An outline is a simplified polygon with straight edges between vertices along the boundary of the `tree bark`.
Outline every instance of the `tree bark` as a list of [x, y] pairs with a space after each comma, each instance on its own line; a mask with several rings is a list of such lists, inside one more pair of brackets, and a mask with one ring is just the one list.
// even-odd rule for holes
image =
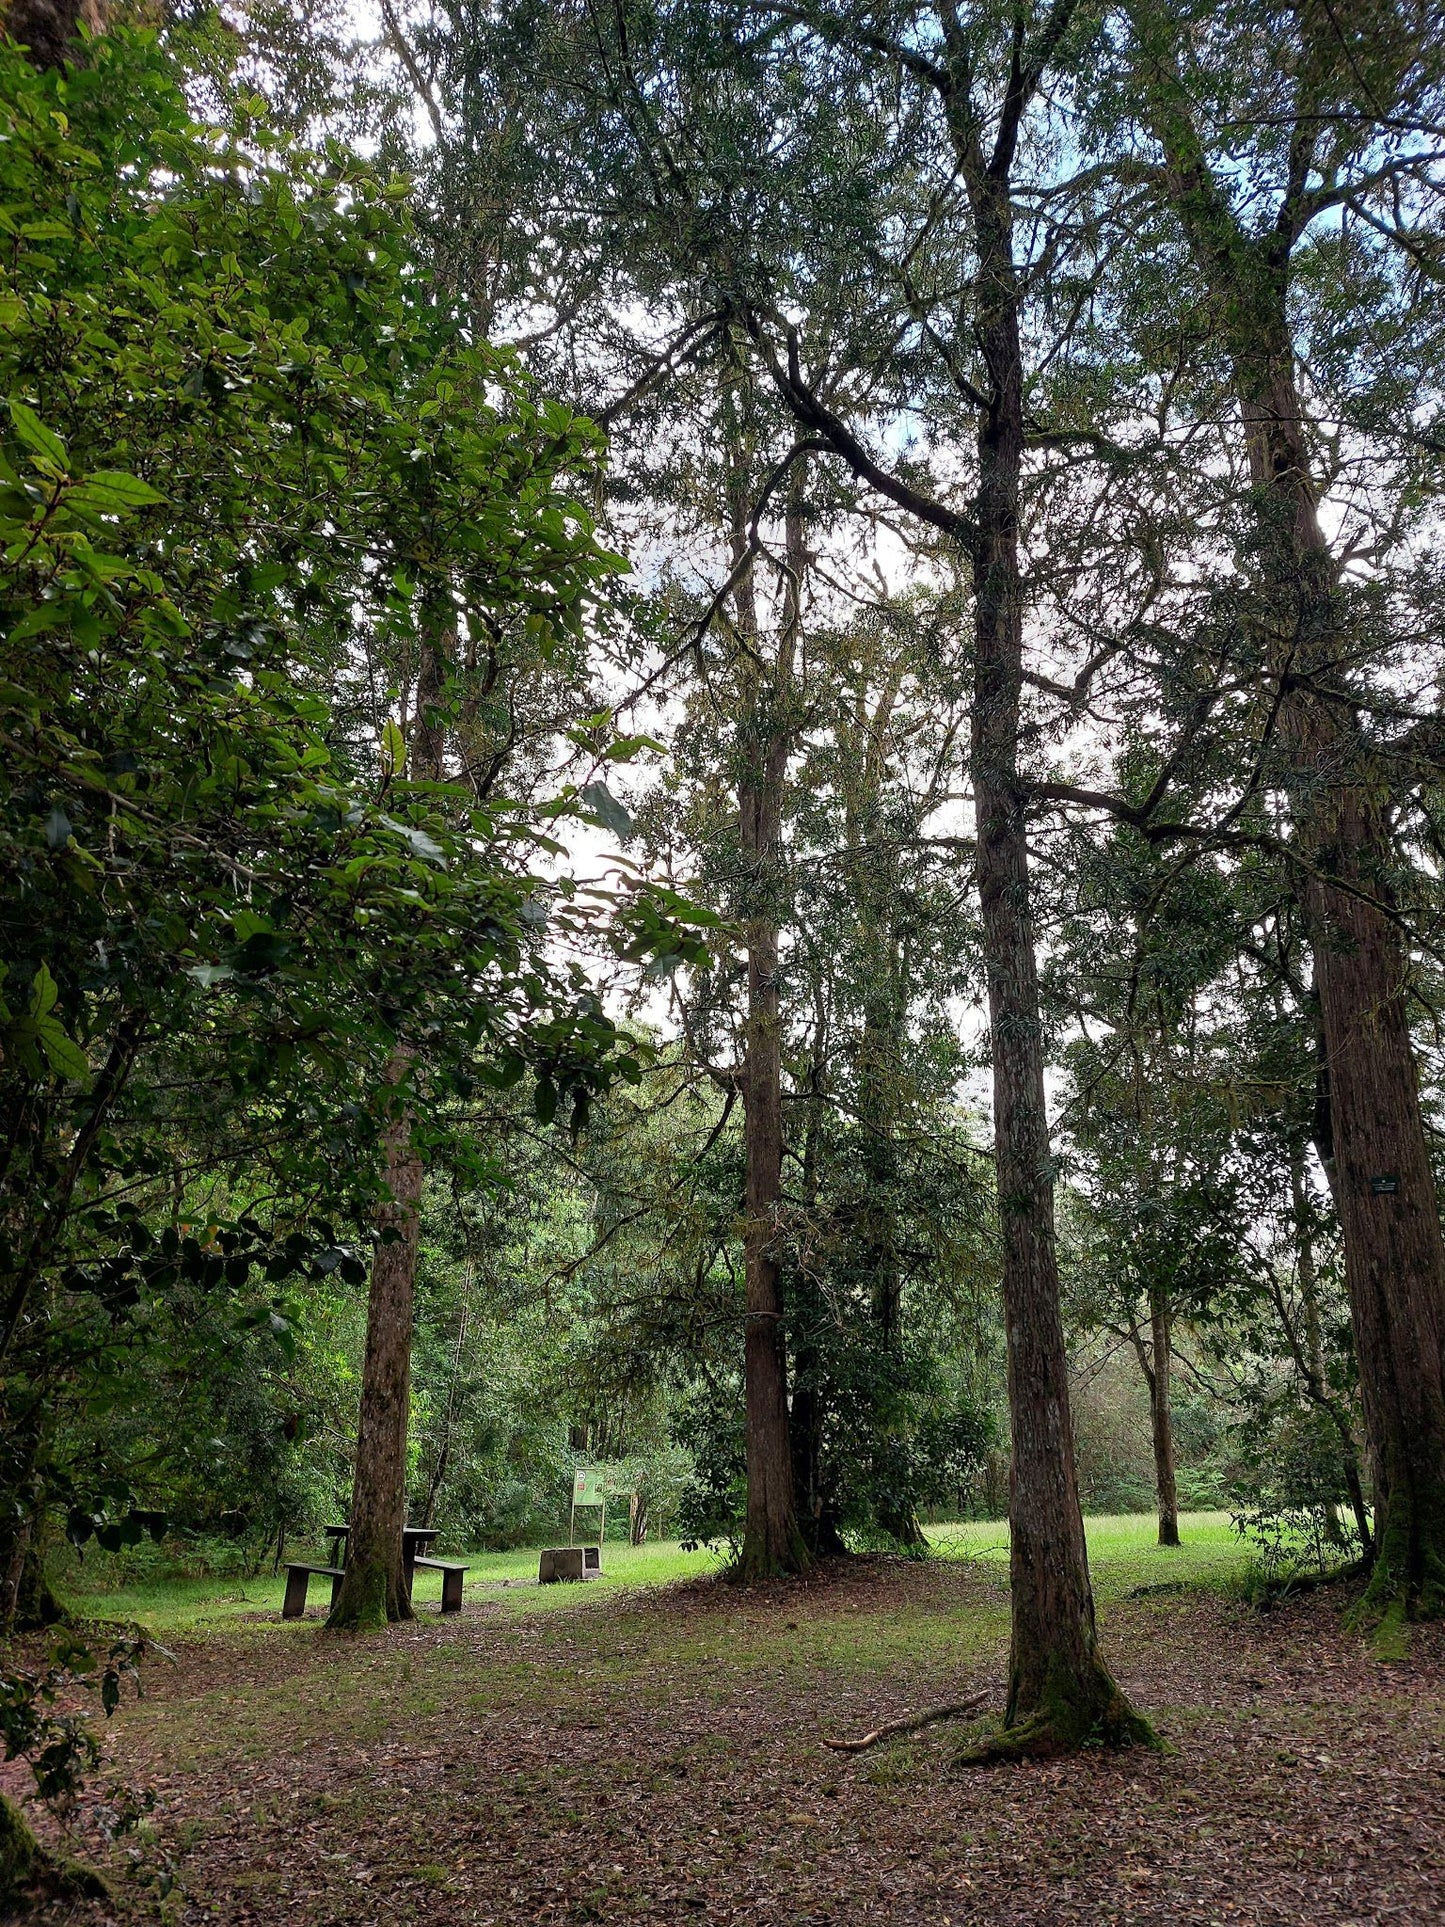
[[1169, 193], [1210, 294], [1231, 363], [1250, 470], [1264, 579], [1271, 595], [1267, 670], [1279, 687], [1278, 730], [1295, 838], [1307, 868], [1301, 899], [1311, 939], [1328, 1077], [1333, 1188], [1340, 1216], [1352, 1322], [1375, 1485], [1375, 1564], [1361, 1617], [1445, 1614], [1445, 1252], [1423, 1124], [1407, 1007], [1408, 954], [1390, 912], [1391, 833], [1342, 667], [1351, 655], [1332, 559], [1320, 522], [1287, 311], [1297, 206], [1319, 133], [1303, 110], [1290, 147], [1294, 181], [1273, 229], [1256, 238], [1243, 232], [1198, 140], [1169, 25], [1140, 12], [1140, 35], [1153, 128], [1164, 150]]
[[[858, 1121], [864, 1192], [855, 1218], [859, 1268], [869, 1283], [871, 1310], [885, 1371], [876, 1423], [881, 1440], [898, 1440], [900, 1459], [906, 1445], [907, 1411], [897, 1391], [903, 1364], [903, 1278], [898, 1235], [899, 1158], [897, 1149], [900, 1075], [905, 1041], [906, 995], [893, 915], [898, 901], [897, 864], [883, 839], [881, 852], [852, 847], [867, 842], [876, 819], [877, 781], [868, 778], [883, 761], [869, 745], [861, 824], [850, 809], [847, 827], [865, 981], [863, 1026], [858, 1056]], [[911, 1553], [926, 1552], [928, 1544], [912, 1495], [906, 1490], [891, 1490], [878, 1499], [874, 1515], [878, 1527]], [[880, 733], [887, 723], [881, 712], [877, 724]]]
[[1172, 1419], [1172, 1322], [1166, 1293], [1156, 1287], [1150, 1292], [1152, 1369], [1150, 1376], [1151, 1427], [1155, 1466], [1159, 1545], [1174, 1548], [1180, 1544], [1174, 1435]]
[[3, 12], [3, 30], [10, 38], [26, 47], [32, 62], [37, 68], [50, 69], [63, 65], [74, 52], [79, 28], [83, 23], [93, 34], [103, 30], [104, 16], [98, 0], [11, 0]]
[[[424, 1166], [413, 1144], [414, 1115], [398, 1089], [408, 1079], [416, 1053], [400, 1042], [392, 1051], [384, 1076], [393, 1093], [382, 1142], [388, 1200], [379, 1211], [368, 1302], [367, 1334], [345, 1575], [327, 1623], [333, 1630], [361, 1630], [412, 1617], [409, 1582], [402, 1549], [407, 1508], [406, 1471], [414, 1303]], [[422, 616], [422, 644], [409, 753], [411, 773], [418, 780], [438, 780], [443, 772], [445, 733], [443, 712], [445, 657], [456, 639], [448, 627], [444, 600], [429, 599]]]
[[[1358, 1453], [1349, 1412], [1329, 1390], [1321, 1324], [1314, 1242], [1310, 1225], [1310, 1203], [1305, 1180], [1303, 1150], [1296, 1148], [1291, 1157], [1291, 1198], [1295, 1229], [1298, 1279], [1304, 1320], [1304, 1372], [1309, 1396], [1328, 1415], [1339, 1437], [1346, 1488], [1356, 1523], [1362, 1556], [1368, 1560], [1372, 1554], [1372, 1531], [1364, 1493]], [[1327, 1508], [1326, 1533], [1332, 1544], [1343, 1546], [1347, 1539], [1334, 1503]]]
[[[784, 1308], [777, 1245], [782, 1197], [783, 1141], [778, 916], [782, 845], [782, 804], [791, 734], [785, 712], [800, 605], [803, 548], [801, 519], [791, 496], [786, 543], [790, 565], [782, 624], [770, 688], [753, 672], [741, 730], [739, 801], [741, 855], [745, 875], [744, 938], [747, 955], [747, 1002], [743, 1086], [745, 1158], [745, 1296], [744, 1363], [746, 1419], [747, 1511], [735, 1576], [744, 1583], [806, 1570], [812, 1560], [798, 1523], [789, 1424]], [[733, 592], [739, 631], [758, 662], [759, 627], [752, 569], [745, 568]], [[735, 487], [732, 507], [734, 568], [742, 564], [749, 540], [742, 488]]]
[[[403, 1557], [403, 1529], [407, 1521], [406, 1464], [414, 1293], [423, 1166], [412, 1144], [413, 1118], [409, 1107], [398, 1094], [383, 1139], [389, 1201], [379, 1212], [368, 1302], [367, 1335], [349, 1537], [344, 1577], [328, 1622], [333, 1629], [362, 1630], [413, 1617]], [[396, 1051], [388, 1068], [388, 1082], [397, 1085], [409, 1071], [409, 1052]], [[388, 1232], [396, 1233], [392, 1242], [382, 1242]]]
[[1018, 555], [1020, 479], [1024, 447], [1023, 370], [1008, 177], [974, 167], [969, 182], [978, 248], [975, 325], [992, 383], [991, 406], [980, 420], [975, 528], [971, 543], [974, 592], [974, 697], [971, 720], [971, 771], [977, 827], [977, 864], [989, 1006], [997, 1177], [1013, 1458], [1010, 1491], [1012, 1636], [1005, 1733], [984, 1751], [1053, 1753], [1093, 1739], [1121, 1743], [1153, 1737], [1117, 1688], [1099, 1652], [1076, 1468], [1056, 1254], [1053, 1163], [1045, 1105], [1043, 1036], [1031, 909], [1024, 786], [1018, 770], [1023, 598]]
[[1374, 1563], [1367, 1610], [1433, 1617], [1445, 1609], [1445, 1249], [1422, 1114], [1407, 999], [1409, 956], [1389, 912], [1392, 855], [1388, 821], [1368, 782], [1364, 745], [1335, 668], [1347, 651], [1328, 548], [1319, 524], [1291, 355], [1283, 330], [1283, 287], [1274, 350], [1264, 368], [1238, 354], [1238, 382], [1264, 549], [1278, 601], [1274, 625], [1277, 674], [1291, 678], [1279, 711], [1296, 833], [1310, 867], [1303, 891], [1325, 1045], [1335, 1189], [1375, 1492]]
[[1055, 1245], [1052, 1162], [1045, 1111], [1042, 1031], [1029, 892], [1025, 790], [1018, 767], [1022, 661], [1022, 589], [1018, 559], [1020, 481], [1024, 444], [1023, 370], [1010, 177], [1022, 121], [1074, 12], [1068, 0], [1058, 0], [1026, 48], [1027, 20], [1019, 15], [1009, 80], [996, 110], [980, 111], [974, 99], [975, 51], [956, 9], [939, 8], [942, 62], [912, 51], [907, 61], [938, 93], [970, 205], [976, 258], [966, 332], [982, 354], [987, 391], [983, 405], [972, 379], [961, 391], [978, 410], [978, 481], [970, 519], [886, 476], [840, 420], [805, 387], [793, 338], [786, 372], [773, 360], [774, 379], [801, 426], [825, 439], [860, 475], [967, 549], [974, 569], [974, 683], [970, 752], [993, 1061], [996, 1157], [1013, 1452], [1011, 1483], [1012, 1650], [1005, 1731], [972, 1757], [1054, 1752], [1092, 1741], [1154, 1741], [1150, 1729], [1123, 1698], [1099, 1655], [1074, 1455]]

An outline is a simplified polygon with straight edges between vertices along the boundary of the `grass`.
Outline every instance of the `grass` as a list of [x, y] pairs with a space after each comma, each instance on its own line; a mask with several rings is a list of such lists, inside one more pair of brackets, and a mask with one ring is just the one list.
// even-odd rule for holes
[[[1157, 1544], [1157, 1521], [1152, 1514], [1101, 1515], [1085, 1519], [1091, 1567], [1097, 1598], [1103, 1603], [1143, 1587], [1212, 1584], [1238, 1578], [1256, 1555], [1237, 1538], [1226, 1511], [1184, 1513], [1180, 1519], [1181, 1546], [1172, 1549]], [[1006, 1522], [970, 1522], [930, 1528], [930, 1536], [942, 1556], [1007, 1563], [1009, 1535]]]
[[[80, 1614], [139, 1624], [158, 1638], [196, 1638], [216, 1630], [296, 1630], [279, 1619], [285, 1576], [191, 1577], [162, 1573], [119, 1582], [114, 1561], [93, 1551], [84, 1565], [73, 1569], [60, 1590]], [[1251, 1559], [1221, 1511], [1182, 1515], [1180, 1549], [1159, 1548], [1152, 1514], [1095, 1517], [1086, 1521], [1096, 1593], [1102, 1606], [1144, 1587], [1215, 1584], [1239, 1577]], [[511, 1612], [549, 1612], [579, 1604], [583, 1592], [574, 1586], [536, 1587], [537, 1551], [525, 1549], [502, 1553], [476, 1552], [461, 1555], [469, 1565], [467, 1595], [495, 1599]], [[604, 1577], [587, 1585], [586, 1595], [655, 1586], [717, 1573], [722, 1562], [714, 1552], [684, 1550], [673, 1541], [636, 1547], [609, 1542], [604, 1549]], [[1005, 1522], [972, 1522], [932, 1526], [929, 1534], [938, 1555], [952, 1561], [977, 1561], [1006, 1579], [1009, 1528]], [[441, 1575], [421, 1573], [413, 1596], [422, 1612], [435, 1612], [440, 1602]], [[814, 1627], [838, 1663], [855, 1645], [844, 1627], [830, 1628], [823, 1621]], [[311, 1614], [325, 1601], [325, 1581], [315, 1580], [311, 1594]]]

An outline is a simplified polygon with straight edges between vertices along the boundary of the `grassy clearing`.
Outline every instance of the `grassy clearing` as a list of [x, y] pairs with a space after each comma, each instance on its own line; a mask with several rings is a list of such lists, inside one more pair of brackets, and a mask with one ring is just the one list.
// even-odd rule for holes
[[[1152, 1514], [1105, 1515], [1086, 1519], [1091, 1568], [1101, 1603], [1144, 1587], [1213, 1584], [1240, 1577], [1253, 1556], [1233, 1531], [1227, 1512], [1212, 1511], [1182, 1514], [1180, 1519], [1181, 1545], [1172, 1549], [1157, 1544], [1157, 1522]], [[1007, 1563], [1009, 1537], [1006, 1522], [970, 1522], [932, 1527], [929, 1535], [940, 1554], [953, 1558]]]
[[[279, 1622], [285, 1575], [195, 1578], [162, 1574], [117, 1584], [108, 1556], [94, 1553], [61, 1590], [81, 1614], [137, 1623], [159, 1638], [196, 1638], [215, 1630], [273, 1626], [289, 1634], [300, 1628]], [[1219, 1583], [1240, 1575], [1250, 1560], [1223, 1512], [1184, 1514], [1180, 1549], [1159, 1548], [1152, 1515], [1097, 1517], [1087, 1521], [1091, 1558], [1100, 1605], [1144, 1587]], [[471, 1568], [465, 1588], [469, 1599], [495, 1599], [509, 1611], [540, 1612], [577, 1609], [589, 1597], [707, 1577], [722, 1570], [719, 1555], [666, 1542], [637, 1547], [608, 1542], [603, 1579], [585, 1587], [536, 1587], [537, 1555], [534, 1549], [463, 1554]], [[976, 1561], [1006, 1581], [1008, 1530], [1004, 1521], [935, 1525], [929, 1533], [937, 1554], [952, 1561]], [[847, 1626], [838, 1626], [823, 1639], [818, 1656], [844, 1661], [858, 1647]], [[441, 1575], [421, 1573], [413, 1596], [421, 1612], [435, 1612], [440, 1605]], [[326, 1600], [326, 1581], [313, 1580], [309, 1620], [316, 1617]]]
[[[1363, 1917], [1434, 1918], [1411, 1905], [1445, 1870], [1417, 1853], [1402, 1887], [1403, 1844], [1445, 1725], [1445, 1647], [1423, 1634], [1407, 1681], [1342, 1632], [1337, 1603], [1315, 1592], [1266, 1615], [1251, 1610], [1234, 1581], [1251, 1561], [1221, 1514], [1186, 1517], [1181, 1550], [1159, 1549], [1150, 1518], [1092, 1519], [1088, 1527], [1109, 1663], [1177, 1749], [1167, 1756], [1083, 1757], [1061, 1764], [968, 1776], [955, 1763], [966, 1728], [938, 1726], [851, 1759], [820, 1742], [982, 1687], [1002, 1703], [1008, 1645], [1007, 1533], [997, 1524], [937, 1528], [935, 1559], [836, 1562], [806, 1582], [745, 1590], [702, 1583], [719, 1562], [669, 1546], [607, 1546], [607, 1577], [584, 1586], [536, 1587], [533, 1553], [477, 1556], [462, 1616], [445, 1620], [425, 1604], [415, 1624], [357, 1640], [323, 1635], [320, 1598], [306, 1623], [280, 1621], [280, 1582], [172, 1581], [76, 1596], [82, 1608], [143, 1616], [178, 1659], [147, 1669], [147, 1692], [106, 1729], [110, 1765], [159, 1800], [139, 1869], [170, 1864], [179, 1883], [163, 1904], [139, 1877], [106, 1925], [348, 1927], [356, 1919], [426, 1918], [435, 1927], [578, 1927], [591, 1922], [718, 1927], [997, 1927], [1111, 1919], [1158, 1927], [1232, 1919], [1240, 1881], [1281, 1904], [1249, 1926], [1338, 1927]], [[1363, 1773], [1388, 1826], [1367, 1855], [1352, 1838]], [[1445, 1753], [1424, 1785], [1445, 1840]], [[1169, 1840], [1170, 1886], [1149, 1909], [1159, 1839]]]

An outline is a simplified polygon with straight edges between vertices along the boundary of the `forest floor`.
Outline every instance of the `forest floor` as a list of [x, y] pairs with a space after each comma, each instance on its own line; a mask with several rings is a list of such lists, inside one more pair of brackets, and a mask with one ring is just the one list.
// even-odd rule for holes
[[[424, 1606], [416, 1622], [358, 1642], [324, 1635], [319, 1616], [281, 1626], [269, 1595], [208, 1618], [195, 1591], [150, 1614], [177, 1657], [148, 1663], [145, 1698], [117, 1713], [108, 1737], [108, 1771], [155, 1790], [158, 1803], [129, 1876], [126, 1849], [79, 1841], [112, 1874], [116, 1901], [55, 1908], [47, 1918], [81, 1927], [150, 1921], [261, 1926], [412, 1922], [449, 1927], [697, 1922], [772, 1927], [1004, 1923], [1437, 1923], [1445, 1914], [1445, 1628], [1416, 1631], [1401, 1659], [1383, 1660], [1341, 1628], [1342, 1594], [1327, 1588], [1260, 1613], [1228, 1588], [1241, 1559], [1218, 1520], [1198, 1520], [1178, 1554], [1147, 1546], [1144, 1522], [1092, 1522], [1091, 1539], [1104, 1645], [1120, 1680], [1170, 1743], [1168, 1753], [1097, 1754], [983, 1770], [955, 1764], [966, 1730], [946, 1724], [854, 1757], [830, 1753], [820, 1740], [857, 1734], [896, 1714], [987, 1686], [1001, 1704], [1007, 1644], [1007, 1576], [998, 1528], [954, 1532], [945, 1558], [842, 1561], [806, 1584], [742, 1592], [708, 1577], [537, 1590], [480, 1571], [455, 1619]], [[658, 1551], [631, 1562], [630, 1578], [678, 1571], [678, 1557]], [[160, 1899], [152, 1876], [169, 1863], [175, 1885]]]

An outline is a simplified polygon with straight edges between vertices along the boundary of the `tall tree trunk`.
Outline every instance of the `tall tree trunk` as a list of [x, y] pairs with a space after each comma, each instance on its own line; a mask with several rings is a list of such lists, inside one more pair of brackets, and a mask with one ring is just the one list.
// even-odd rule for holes
[[[1335, 1189], [1375, 1489], [1375, 1563], [1362, 1616], [1445, 1614], [1445, 1249], [1422, 1118], [1407, 1003], [1408, 955], [1390, 912], [1391, 833], [1341, 667], [1350, 657], [1332, 559], [1320, 525], [1288, 316], [1293, 227], [1287, 203], [1273, 232], [1259, 239], [1244, 234], [1198, 140], [1168, 26], [1145, 14], [1141, 29], [1155, 131], [1165, 151], [1169, 190], [1211, 295], [1233, 365], [1265, 575], [1271, 594], [1269, 671], [1280, 687], [1278, 726], [1295, 837], [1308, 868], [1301, 896], [1311, 940], [1326, 1056]], [[1310, 171], [1309, 123], [1302, 118], [1291, 146], [1292, 170], [1301, 185]]]
[[[911, 49], [906, 64], [925, 73], [940, 100], [972, 212], [976, 260], [964, 333], [982, 354], [988, 398], [978, 415], [978, 480], [971, 518], [960, 516], [879, 469], [847, 428], [805, 385], [795, 336], [790, 336], [787, 370], [773, 358], [774, 378], [794, 416], [873, 484], [967, 549], [973, 565], [975, 620], [971, 763], [992, 1042], [996, 1155], [1013, 1451], [1011, 1479], [1012, 1653], [1005, 1731], [983, 1753], [1051, 1752], [1092, 1739], [1153, 1741], [1151, 1730], [1120, 1694], [1098, 1652], [1074, 1454], [1054, 1235], [1053, 1174], [1044, 1102], [1042, 1034], [1029, 891], [1024, 785], [1018, 766], [1022, 660], [1022, 594], [1018, 556], [1020, 478], [1024, 444], [1023, 378], [1010, 180], [1022, 123], [1074, 14], [1070, 0], [1056, 0], [1028, 45], [1028, 19], [1019, 14], [1009, 79], [998, 104], [981, 110], [976, 101], [976, 45], [956, 7], [937, 10], [943, 54], [938, 63]], [[960, 391], [978, 401], [973, 378]]]
[[[413, 1617], [403, 1548], [407, 1506], [406, 1469], [414, 1302], [424, 1168], [413, 1142], [414, 1116], [400, 1089], [408, 1080], [416, 1054], [400, 1042], [392, 1051], [384, 1077], [392, 1092], [382, 1142], [387, 1201], [379, 1211], [368, 1301], [367, 1334], [345, 1575], [327, 1623], [333, 1630], [359, 1630]], [[418, 679], [409, 758], [414, 779], [439, 780], [444, 760], [443, 688], [446, 653], [453, 642], [440, 601], [429, 601], [422, 614], [422, 660]]]
[[[867, 1191], [859, 1214], [860, 1263], [871, 1283], [871, 1307], [884, 1374], [876, 1423], [885, 1456], [902, 1463], [906, 1449], [907, 1410], [899, 1387], [903, 1371], [902, 1272], [898, 1247], [897, 1082], [902, 1053], [903, 1009], [891, 932], [877, 928], [865, 932], [865, 958], [872, 953], [859, 1065], [859, 1127], [863, 1134], [862, 1164]], [[926, 1552], [928, 1544], [911, 1492], [903, 1488], [887, 1490], [878, 1500], [875, 1515], [877, 1525], [911, 1553]], [[860, 912], [865, 915], [879, 913], [870, 882], [860, 888]]]
[[[746, 1419], [747, 1507], [743, 1541], [734, 1571], [743, 1583], [805, 1570], [812, 1561], [797, 1518], [789, 1424], [786, 1347], [781, 1275], [777, 1254], [782, 1198], [783, 1141], [778, 919], [782, 853], [782, 808], [791, 730], [787, 715], [803, 564], [801, 519], [790, 497], [787, 546], [791, 565], [770, 688], [755, 669], [748, 676], [749, 697], [741, 723], [739, 798], [741, 852], [745, 876], [744, 934], [747, 956], [747, 1002], [743, 1085], [745, 1158], [745, 1297], [744, 1364]], [[756, 591], [750, 566], [733, 589], [737, 624], [754, 664], [760, 660]], [[748, 544], [747, 508], [739, 479], [732, 506], [734, 568], [743, 564]]]
[[[833, 1494], [825, 1488], [822, 1473], [824, 1406], [821, 1383], [822, 1360], [816, 1334], [824, 1310], [806, 1266], [799, 1267], [794, 1277], [790, 1306], [794, 1359], [790, 1430], [795, 1505], [805, 1542], [814, 1557], [845, 1555], [848, 1549], [840, 1531]], [[824, 1105], [823, 1074], [825, 1019], [820, 1010], [814, 1036], [802, 1161], [802, 1199], [806, 1222], [813, 1225], [819, 1192]]]
[[1297, 838], [1310, 869], [1302, 889], [1325, 1043], [1336, 1198], [1375, 1488], [1375, 1561], [1364, 1613], [1429, 1617], [1445, 1613], [1445, 1249], [1421, 1109], [1407, 998], [1409, 958], [1389, 911], [1390, 834], [1381, 805], [1369, 786], [1365, 746], [1334, 666], [1348, 653], [1340, 628], [1332, 562], [1318, 521], [1288, 341], [1278, 337], [1266, 370], [1240, 356], [1238, 376], [1260, 523], [1278, 605], [1273, 612], [1277, 675], [1289, 679], [1280, 710], [1280, 734], [1289, 756], [1290, 803]]
[[[383, 1136], [385, 1176], [391, 1200], [379, 1211], [368, 1301], [366, 1345], [349, 1536], [344, 1577], [328, 1623], [334, 1629], [361, 1630], [412, 1617], [410, 1593], [403, 1557], [403, 1529], [407, 1521], [406, 1466], [414, 1292], [423, 1165], [412, 1144], [413, 1118], [409, 1107], [398, 1094]], [[398, 1049], [388, 1067], [388, 1082], [398, 1085], [409, 1070], [409, 1053]]]
[[992, 385], [991, 406], [980, 422], [977, 449], [979, 468], [972, 550], [975, 622], [975, 680], [971, 727], [971, 770], [977, 828], [977, 863], [989, 1005], [996, 1160], [1013, 1457], [1010, 1494], [1012, 1637], [1005, 1731], [987, 1752], [1053, 1752], [1093, 1739], [1120, 1742], [1153, 1738], [1119, 1691], [1099, 1652], [1076, 1467], [1056, 1253], [1052, 1156], [1045, 1106], [1043, 1041], [1030, 896], [1024, 785], [1018, 767], [1023, 601], [1018, 556], [1020, 479], [1024, 441], [1022, 360], [1008, 184], [992, 166], [969, 179], [979, 253], [975, 324]]
[[1174, 1435], [1172, 1416], [1172, 1324], [1166, 1292], [1156, 1287], [1150, 1292], [1152, 1370], [1150, 1377], [1151, 1428], [1155, 1466], [1158, 1519], [1158, 1544], [1174, 1548], [1180, 1544]]

